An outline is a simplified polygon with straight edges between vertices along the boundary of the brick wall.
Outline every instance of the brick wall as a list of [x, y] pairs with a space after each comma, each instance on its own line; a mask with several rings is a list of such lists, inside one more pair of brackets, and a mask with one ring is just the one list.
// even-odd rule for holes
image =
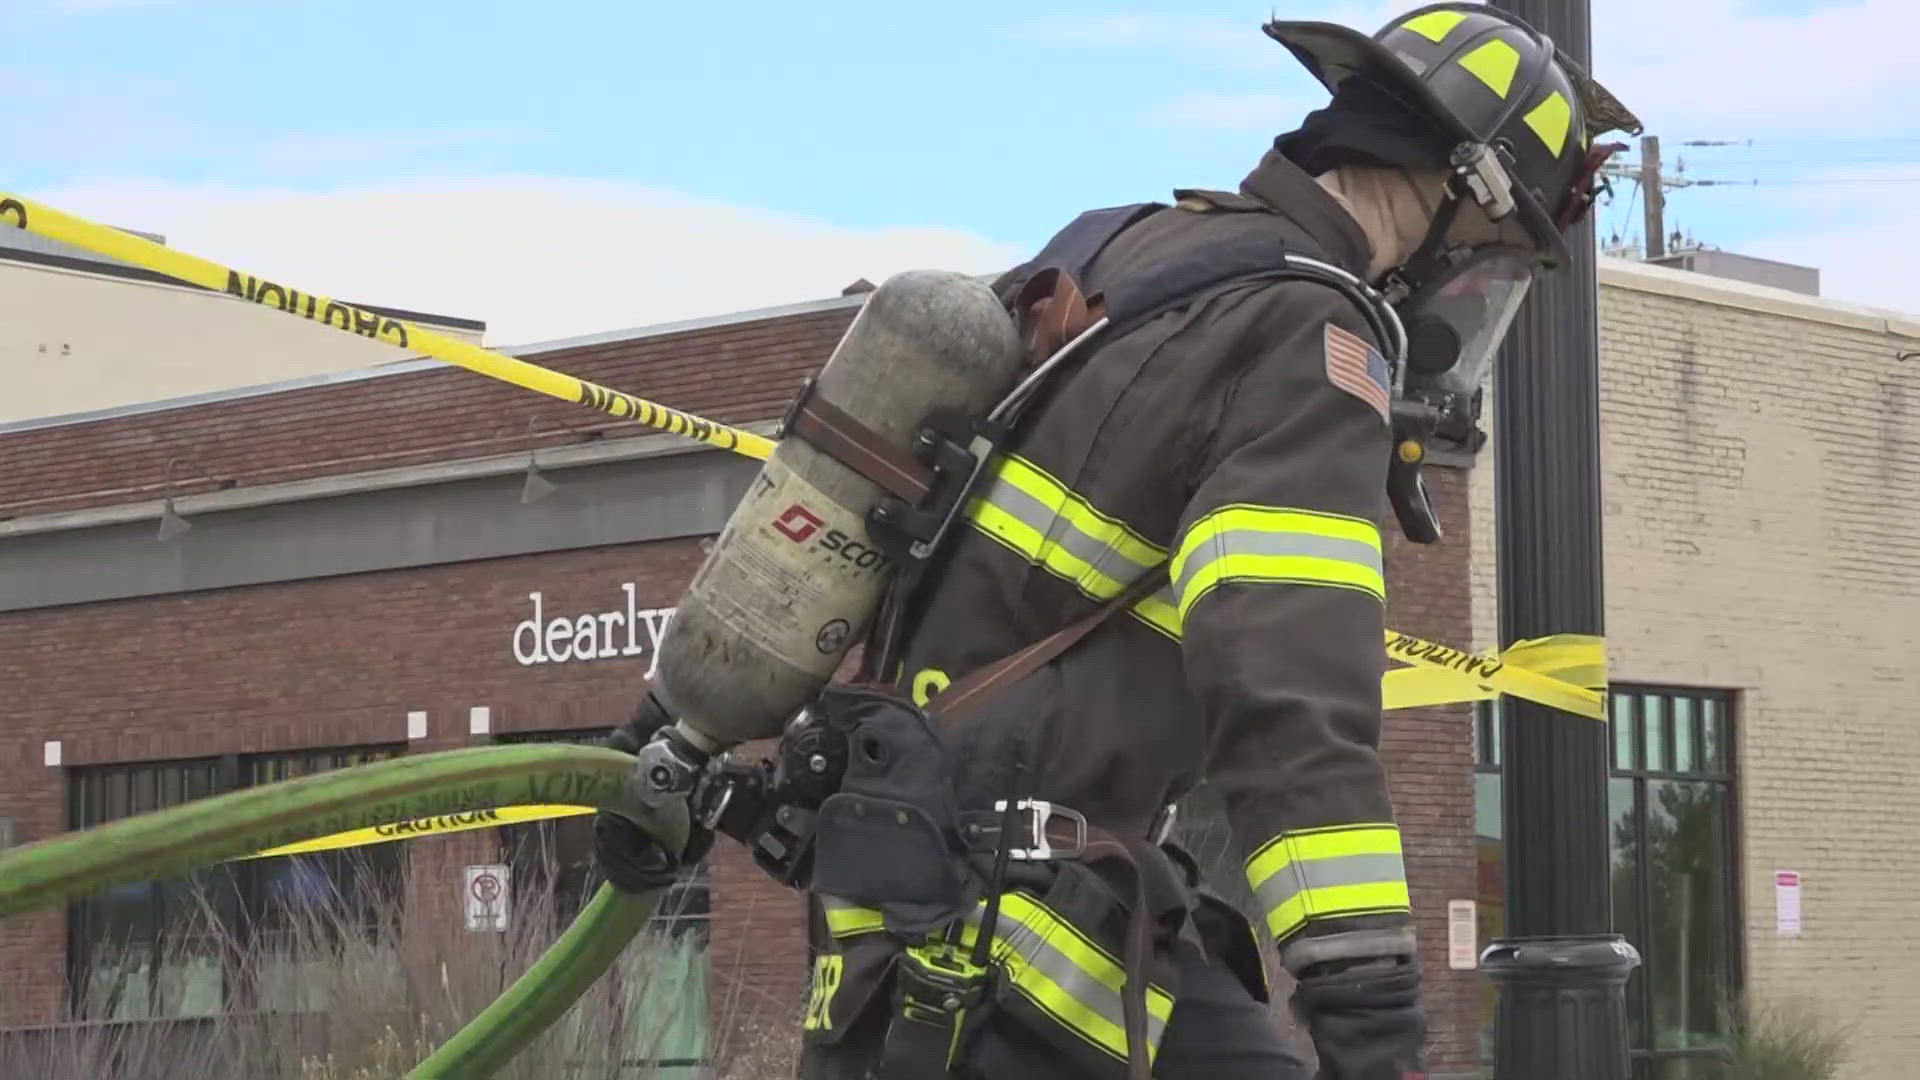
[[[1894, 356], [1913, 340], [1890, 334], [1888, 317], [1703, 278], [1616, 267], [1606, 270], [1602, 294], [1607, 624], [1612, 679], [1739, 690], [1736, 714], [1748, 984], [1763, 999], [1807, 1002], [1857, 1029], [1849, 1078], [1884, 1080], [1910, 1075], [1920, 1049], [1920, 948], [1909, 933], [1920, 854], [1910, 835], [1920, 813], [1920, 728], [1914, 725], [1912, 659], [1920, 642], [1920, 393]], [[1491, 466], [1474, 472], [1476, 641], [1495, 644]], [[1775, 934], [1772, 874], [1781, 868], [1804, 873], [1804, 932], [1797, 938]]]
[[[652, 429], [540, 396], [456, 367], [388, 376], [40, 430], [0, 433], [0, 518], [155, 499], [164, 495], [168, 461], [182, 456], [218, 477], [247, 485], [474, 457], [578, 441], [570, 429], [604, 431], [607, 438], [644, 434]], [[565, 349], [527, 357], [532, 362], [728, 424], [777, 418], [803, 378], [823, 363], [854, 314], [847, 308]], [[214, 485], [183, 465], [175, 495], [212, 490]]]
[[[1389, 770], [1396, 814], [1401, 827], [1426, 980], [1431, 1031], [1429, 1070], [1435, 1073], [1468, 1072], [1478, 1067], [1478, 974], [1450, 970], [1447, 965], [1447, 902], [1476, 896], [1472, 769], [1472, 711], [1467, 705], [1389, 712], [1383, 730], [1383, 756]], [[1469, 560], [1473, 527], [1468, 499], [1469, 475], [1457, 469], [1428, 469], [1428, 491], [1447, 537], [1440, 544], [1424, 546], [1406, 542], [1390, 527], [1387, 555], [1389, 627], [1421, 638], [1465, 646], [1470, 630]]]
[[[67, 765], [405, 741], [408, 711], [429, 713], [428, 750], [468, 745], [468, 708], [489, 705], [496, 730], [613, 726], [626, 717], [644, 681], [648, 656], [522, 667], [511, 652], [512, 628], [531, 614], [528, 592], [541, 590], [548, 616], [623, 608], [622, 583], [634, 583], [641, 608], [673, 605], [702, 556], [698, 543], [687, 539], [0, 615], [0, 687], [6, 687], [7, 720], [0, 744], [0, 814], [18, 817], [21, 843], [43, 838], [66, 828], [61, 772], [41, 764], [44, 740], [61, 739]], [[63, 917], [56, 912], [0, 921], [0, 1026], [56, 1020], [64, 997]]]

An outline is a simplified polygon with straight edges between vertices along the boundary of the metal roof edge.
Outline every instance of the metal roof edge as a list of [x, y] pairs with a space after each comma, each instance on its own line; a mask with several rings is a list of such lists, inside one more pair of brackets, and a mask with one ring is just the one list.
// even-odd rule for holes
[[1920, 339], [1920, 315], [1801, 293], [1754, 283], [1612, 257], [1600, 257], [1598, 267], [1600, 284], [1655, 294], [1892, 335]]

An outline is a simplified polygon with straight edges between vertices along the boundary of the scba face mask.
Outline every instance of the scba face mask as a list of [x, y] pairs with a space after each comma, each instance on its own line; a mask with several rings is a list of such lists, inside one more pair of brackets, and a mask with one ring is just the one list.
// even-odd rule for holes
[[1408, 334], [1408, 388], [1424, 387], [1469, 396], [1483, 387], [1497, 352], [1534, 280], [1535, 262], [1531, 253], [1500, 247], [1467, 251], [1438, 279], [1417, 291], [1398, 307]]

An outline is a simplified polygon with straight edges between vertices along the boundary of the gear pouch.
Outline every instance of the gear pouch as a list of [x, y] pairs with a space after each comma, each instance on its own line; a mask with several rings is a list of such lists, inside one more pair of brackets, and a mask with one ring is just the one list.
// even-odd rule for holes
[[848, 743], [847, 765], [840, 789], [822, 803], [816, 819], [811, 890], [880, 910], [888, 930], [906, 938], [919, 938], [969, 909], [974, 894], [964, 863], [952, 769], [947, 749], [926, 714], [907, 702], [872, 690], [835, 686], [823, 690], [812, 707], [833, 729], [845, 732]]

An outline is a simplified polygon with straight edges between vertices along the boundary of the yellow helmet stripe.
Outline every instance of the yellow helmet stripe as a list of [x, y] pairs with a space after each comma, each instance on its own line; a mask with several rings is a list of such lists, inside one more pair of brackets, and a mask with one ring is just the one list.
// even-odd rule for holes
[[1520, 62], [1520, 54], [1511, 44], [1495, 37], [1459, 58], [1459, 64], [1475, 75], [1503, 99], [1508, 95]]
[[1558, 91], [1554, 91], [1524, 116], [1524, 121], [1542, 140], [1553, 155], [1558, 157], [1564, 148], [1571, 125], [1572, 113], [1570, 104], [1564, 95]]
[[1465, 13], [1456, 11], [1435, 11], [1407, 20], [1401, 27], [1420, 34], [1437, 44], [1442, 42], [1454, 28], [1466, 18]]

